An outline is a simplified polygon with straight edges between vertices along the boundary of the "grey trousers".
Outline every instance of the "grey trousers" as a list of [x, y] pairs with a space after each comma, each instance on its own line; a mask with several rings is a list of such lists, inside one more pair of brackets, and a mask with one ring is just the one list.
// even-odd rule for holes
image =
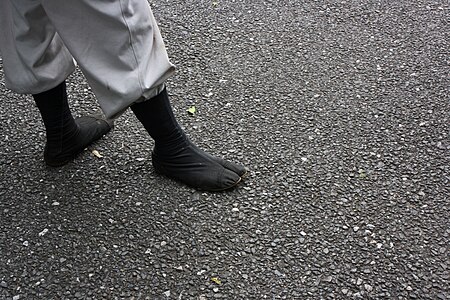
[[174, 73], [174, 67], [170, 62], [158, 27], [147, 0], [142, 0], [0, 0], [0, 50], [3, 60], [6, 87], [18, 93], [36, 94], [51, 89], [63, 81], [74, 71], [75, 63], [79, 65], [98, 100], [103, 111], [108, 118], [115, 117], [136, 101], [153, 97], [161, 91], [165, 81]]

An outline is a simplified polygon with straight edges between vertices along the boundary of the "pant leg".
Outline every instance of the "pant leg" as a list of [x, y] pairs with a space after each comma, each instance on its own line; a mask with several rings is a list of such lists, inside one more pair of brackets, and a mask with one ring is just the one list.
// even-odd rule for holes
[[164, 83], [174, 73], [174, 67], [169, 61], [163, 40], [147, 0], [80, 0], [72, 1], [50, 0], [42, 0], [42, 6], [64, 43], [80, 66], [107, 117], [113, 117], [119, 114], [138, 99], [153, 97], [161, 91]]
[[72, 56], [67, 50], [52, 24], [50, 22], [39, 0], [0, 0], [0, 51], [2, 55], [4, 72], [6, 87], [18, 93], [36, 94], [50, 89], [56, 86], [64, 80], [74, 70], [75, 66]]

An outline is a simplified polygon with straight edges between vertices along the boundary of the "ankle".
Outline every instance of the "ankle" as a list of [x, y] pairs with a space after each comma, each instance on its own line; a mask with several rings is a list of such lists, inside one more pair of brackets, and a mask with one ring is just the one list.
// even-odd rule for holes
[[175, 134], [170, 135], [164, 138], [155, 140], [155, 145], [153, 151], [154, 154], [160, 157], [169, 157], [176, 156], [187, 148], [191, 145], [190, 141], [181, 129], [180, 131]]

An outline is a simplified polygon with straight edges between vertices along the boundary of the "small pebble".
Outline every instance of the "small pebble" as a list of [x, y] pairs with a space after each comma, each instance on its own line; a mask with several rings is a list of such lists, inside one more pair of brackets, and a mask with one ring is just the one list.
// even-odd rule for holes
[[276, 270], [273, 272], [278, 276], [283, 276], [283, 275], [280, 271]]

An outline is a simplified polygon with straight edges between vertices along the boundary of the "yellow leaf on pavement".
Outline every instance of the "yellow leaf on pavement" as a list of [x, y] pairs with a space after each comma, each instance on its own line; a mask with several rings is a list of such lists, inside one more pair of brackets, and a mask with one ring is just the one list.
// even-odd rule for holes
[[196, 111], [196, 107], [195, 106], [191, 106], [187, 111], [192, 115], [194, 115], [194, 114]]

